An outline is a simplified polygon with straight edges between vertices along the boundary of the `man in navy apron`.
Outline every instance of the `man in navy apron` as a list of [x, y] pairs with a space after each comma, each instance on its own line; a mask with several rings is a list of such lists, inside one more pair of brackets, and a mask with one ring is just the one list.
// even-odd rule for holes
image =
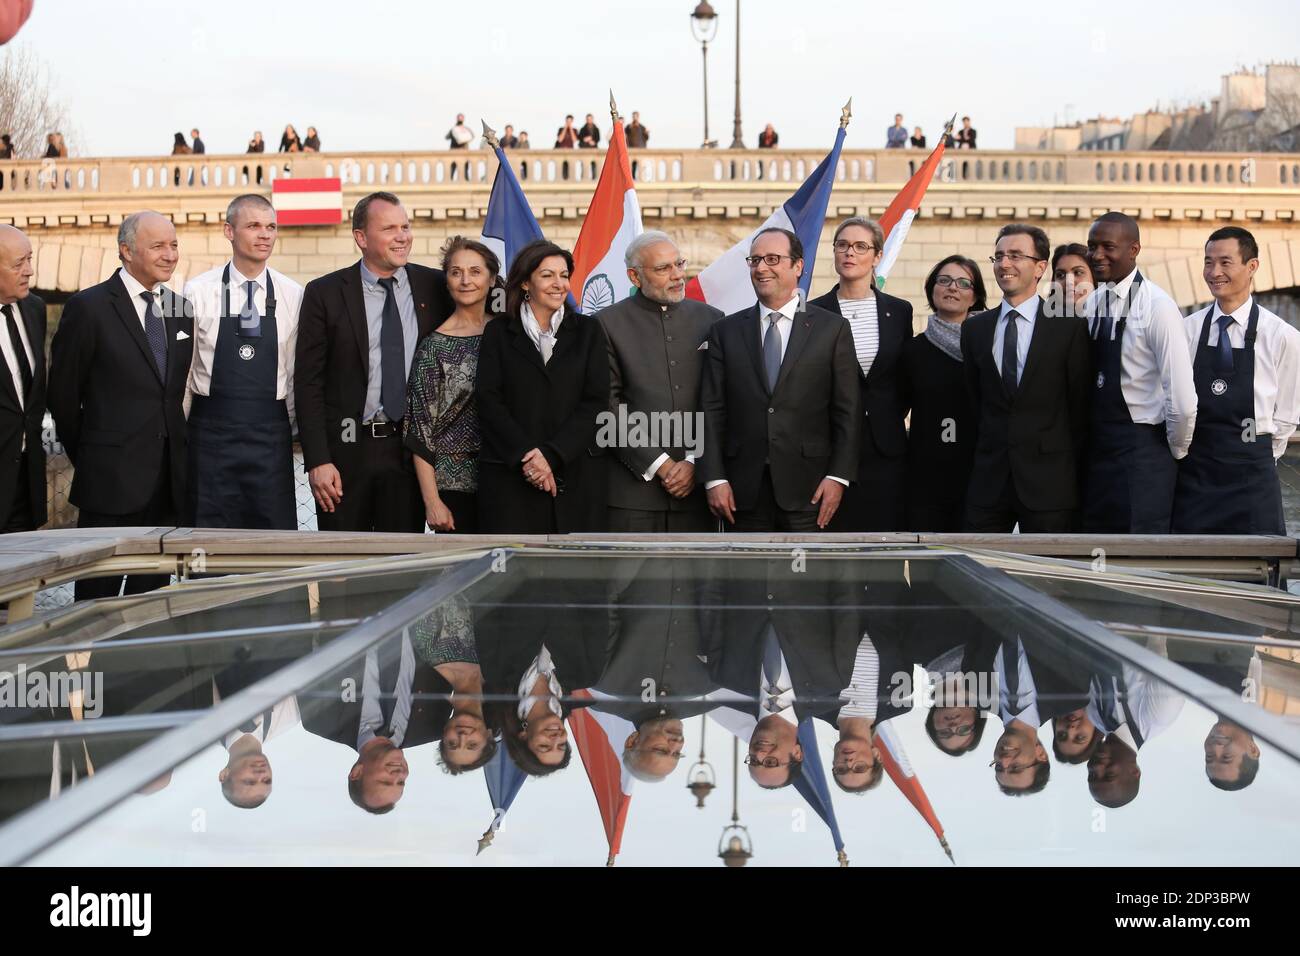
[[1098, 286], [1084, 305], [1091, 339], [1090, 422], [1088, 451], [1083, 465], [1083, 532], [1165, 534], [1170, 531], [1178, 459], [1185, 457], [1192, 438], [1197, 404], [1190, 357], [1182, 330], [1183, 316], [1170, 296], [1136, 270], [1140, 243], [1137, 222], [1122, 213], [1110, 212], [1095, 220], [1088, 234], [1089, 258]]
[[1276, 459], [1283, 454], [1300, 416], [1300, 332], [1258, 303], [1249, 290], [1259, 264], [1257, 243], [1251, 233], [1241, 227], [1225, 227], [1212, 233], [1205, 246], [1204, 277], [1215, 304], [1185, 318], [1185, 330], [1193, 351], [1199, 410], [1191, 451], [1179, 466], [1172, 530], [1177, 533], [1226, 534], [1286, 534]]
[[292, 466], [292, 408], [294, 351], [303, 287], [266, 265], [276, 242], [276, 211], [263, 196], [250, 194], [238, 197], [228, 206], [224, 232], [232, 247], [231, 261], [191, 280], [186, 288], [195, 309], [195, 351], [189, 386], [189, 520], [198, 527], [297, 530], [297, 520]]

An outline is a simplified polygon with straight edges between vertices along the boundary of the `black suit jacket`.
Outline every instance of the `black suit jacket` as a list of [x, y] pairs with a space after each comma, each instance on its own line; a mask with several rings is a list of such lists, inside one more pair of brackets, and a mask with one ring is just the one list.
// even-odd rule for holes
[[[606, 526], [608, 491], [605, 451], [597, 446], [597, 415], [608, 410], [610, 374], [606, 341], [598, 319], [567, 310], [557, 332], [551, 359], [546, 364], [518, 317], [498, 318], [487, 324], [481, 344], [475, 392], [481, 432], [480, 514], [484, 530], [511, 533], [603, 531]], [[556, 499], [532, 487], [523, 476], [520, 462], [533, 447], [541, 450], [562, 488]]]
[[166, 378], [160, 377], [140, 319], [119, 273], [104, 282], [73, 295], [66, 304], [52, 343], [47, 399], [60, 440], [76, 470], [69, 500], [80, 509], [111, 515], [125, 515], [142, 510], [151, 498], [163, 468], [170, 473], [172, 502], [177, 508], [186, 498], [186, 423], [183, 401], [193, 350], [193, 307], [185, 298], [163, 287], [162, 308], [167, 347]]
[[[359, 262], [308, 282], [301, 304], [295, 360], [294, 385], [295, 406], [306, 471], [324, 463], [334, 463], [344, 478], [355, 465], [363, 444], [343, 441], [345, 422], [350, 420], [358, 430], [363, 418], [368, 381], [369, 359], [369, 335]], [[405, 268], [411, 287], [420, 339], [442, 323], [454, 310], [442, 271], [410, 263]]]
[[[862, 453], [873, 447], [878, 457], [900, 458], [906, 451], [905, 409], [900, 371], [900, 361], [904, 347], [912, 336], [913, 309], [909, 302], [883, 293], [872, 287], [876, 300], [879, 341], [878, 350], [868, 374], [863, 376], [859, 364], [858, 369], [862, 408], [860, 444]], [[826, 293], [809, 303], [841, 315], [838, 297], [839, 284]], [[863, 454], [858, 472], [853, 477], [863, 480], [873, 457]]]
[[1083, 319], [1048, 316], [1040, 297], [1031, 344], [1015, 396], [1008, 395], [991, 352], [1000, 308], [989, 310], [967, 319], [962, 325], [961, 343], [967, 387], [977, 428], [975, 456], [967, 497], [967, 503], [988, 508], [996, 504], [1010, 480], [1023, 506], [1034, 511], [1070, 510], [1078, 507], [1077, 462], [1087, 435], [1087, 387], [1090, 373], [1087, 328]]
[[[47, 518], [45, 467], [46, 458], [42, 437], [42, 421], [46, 406], [46, 374], [45, 339], [47, 326], [45, 303], [38, 297], [30, 294], [12, 305], [15, 321], [22, 324], [32, 352], [32, 384], [21, 405], [18, 400], [16, 378], [5, 369], [0, 369], [0, 506], [6, 517], [15, 505], [14, 497], [22, 461], [22, 444], [25, 435], [28, 455], [27, 468], [29, 504], [35, 528], [44, 524]], [[0, 334], [8, 335], [7, 329], [0, 329]]]
[[729, 480], [738, 510], [755, 508], [765, 463], [769, 463], [777, 506], [786, 511], [813, 511], [818, 507], [810, 502], [820, 482], [830, 474], [850, 481], [857, 475], [861, 409], [858, 369], [851, 332], [844, 318], [812, 305], [796, 313], [775, 389], [769, 392], [762, 356], [759, 304], [714, 323], [709, 337], [702, 392], [706, 426], [702, 481]]

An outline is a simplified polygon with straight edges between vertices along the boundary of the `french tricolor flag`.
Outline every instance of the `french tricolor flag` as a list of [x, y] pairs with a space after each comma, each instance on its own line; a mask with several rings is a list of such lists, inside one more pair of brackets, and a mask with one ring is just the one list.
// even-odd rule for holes
[[343, 202], [341, 180], [337, 178], [275, 179], [272, 188], [272, 203], [276, 211], [278, 224], [282, 226], [311, 225], [334, 225], [343, 221]]
[[725, 314], [734, 313], [754, 305], [756, 298], [746, 260], [754, 237], [764, 229], [775, 227], [788, 229], [798, 235], [804, 247], [804, 269], [798, 286], [806, 298], [810, 288], [818, 245], [846, 131], [841, 124], [831, 152], [816, 168], [802, 186], [757, 229], [718, 258], [687, 284], [686, 295], [720, 309]]

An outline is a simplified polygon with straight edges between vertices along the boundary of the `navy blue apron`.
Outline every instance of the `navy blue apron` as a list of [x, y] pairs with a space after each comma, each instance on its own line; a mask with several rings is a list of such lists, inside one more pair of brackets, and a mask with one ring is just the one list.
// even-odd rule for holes
[[1189, 454], [1180, 462], [1173, 518], [1174, 533], [1233, 534], [1285, 534], [1280, 484], [1272, 449], [1272, 435], [1256, 434], [1253, 441], [1243, 440], [1255, 415], [1254, 400], [1255, 343], [1259, 314], [1257, 301], [1250, 310], [1244, 348], [1233, 350], [1233, 370], [1224, 372], [1216, 367], [1217, 348], [1209, 346], [1209, 335], [1217, 309], [1213, 305], [1206, 313], [1194, 358], [1194, 376], [1198, 399], [1197, 421]]
[[1168, 445], [1166, 425], [1134, 423], [1121, 388], [1121, 355], [1123, 338], [1134, 295], [1143, 280], [1140, 274], [1136, 274], [1115, 326], [1114, 339], [1091, 339], [1090, 435], [1083, 480], [1082, 530], [1086, 533], [1128, 533], [1167, 534], [1170, 530], [1174, 490], [1177, 476], [1177, 463]]
[[222, 271], [222, 312], [214, 351], [209, 396], [194, 396], [189, 421], [190, 496], [195, 527], [297, 530], [297, 521], [294, 489], [291, 428], [285, 400], [277, 400], [278, 348], [274, 289], [268, 271], [265, 310], [258, 330], [244, 328], [240, 313], [230, 313], [230, 264]]

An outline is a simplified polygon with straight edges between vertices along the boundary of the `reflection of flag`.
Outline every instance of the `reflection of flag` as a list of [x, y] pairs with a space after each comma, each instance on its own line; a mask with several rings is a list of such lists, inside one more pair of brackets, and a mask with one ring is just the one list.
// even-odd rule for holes
[[887, 720], [875, 727], [875, 742], [886, 772], [913, 806], [923, 817], [935, 834], [948, 858], [955, 863], [952, 852], [946, 840], [943, 828], [908, 758], [900, 737]]
[[316, 225], [333, 225], [343, 221], [341, 179], [336, 178], [276, 179], [272, 185], [272, 202], [277, 214], [277, 221], [280, 226]]
[[831, 151], [799, 189], [756, 230], [713, 262], [687, 284], [686, 296], [704, 301], [729, 315], [754, 305], [756, 298], [745, 259], [749, 254], [753, 236], [764, 228], [778, 227], [790, 230], [799, 236], [804, 248], [804, 269], [798, 287], [806, 295], [810, 287], [817, 248], [846, 130], [841, 125]]
[[493, 812], [493, 820], [489, 827], [480, 838], [476, 855], [491, 845], [496, 831], [501, 826], [505, 813], [510, 807], [526, 779], [526, 774], [511, 760], [503, 741], [493, 756], [483, 768], [485, 780]]
[[634, 289], [627, 277], [624, 256], [628, 245], [642, 230], [641, 214], [630, 167], [622, 123], [615, 121], [603, 169], [573, 252], [575, 264], [570, 284], [579, 297], [581, 312], [592, 314], [629, 296]]
[[498, 145], [494, 150], [499, 164], [490, 194], [482, 232], [482, 240], [500, 259], [503, 277], [507, 274], [517, 252], [529, 242], [543, 238], [543, 233], [529, 205], [509, 160]]
[[[597, 712], [585, 707], [576, 707], [568, 716], [569, 727], [598, 803], [609, 847], [606, 865], [612, 866], [621, 845], [621, 839], [631, 798], [631, 779], [622, 766], [621, 754], [624, 742], [634, 728], [631, 722], [613, 715]], [[572, 696], [576, 698], [593, 699], [587, 690], [576, 690]]]
[[879, 221], [885, 239], [881, 260], [876, 271], [878, 284], [883, 288], [885, 280], [897, 258], [926, 191], [943, 156], [946, 135], [940, 134], [939, 143], [924, 163], [892, 201]]

